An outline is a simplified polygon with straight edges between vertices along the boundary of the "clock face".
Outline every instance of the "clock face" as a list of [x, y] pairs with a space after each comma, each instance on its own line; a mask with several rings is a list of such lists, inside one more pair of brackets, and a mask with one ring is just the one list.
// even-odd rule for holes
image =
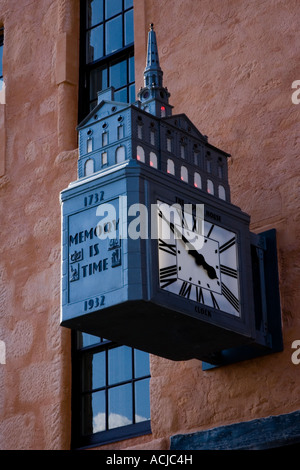
[[235, 316], [240, 316], [239, 281], [237, 243], [237, 234], [214, 223], [203, 220], [196, 224], [192, 216], [188, 214], [181, 220], [170, 219], [168, 211], [158, 210], [158, 251], [159, 273], [159, 284], [161, 289], [179, 296], [208, 306]]

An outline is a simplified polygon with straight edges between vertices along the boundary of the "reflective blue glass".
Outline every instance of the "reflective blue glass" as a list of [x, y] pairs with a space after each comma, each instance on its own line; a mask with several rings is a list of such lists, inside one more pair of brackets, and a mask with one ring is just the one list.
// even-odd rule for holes
[[127, 103], [128, 100], [127, 95], [127, 88], [123, 88], [115, 92], [115, 101], [118, 101], [122, 103]]
[[90, 74], [90, 100], [92, 100], [97, 99], [97, 95], [98, 91], [102, 91], [102, 90], [107, 88], [108, 85], [107, 80], [107, 68], [105, 67], [99, 67], [97, 68], [92, 70]]
[[117, 14], [122, 12], [122, 0], [106, 0], [105, 3], [105, 11], [106, 19], [108, 19]]
[[106, 402], [105, 395], [105, 391], [101, 391], [90, 394], [83, 397], [83, 417], [82, 428], [83, 434], [90, 434], [101, 431], [105, 431], [106, 427], [105, 412], [106, 408], [105, 404]]
[[135, 81], [135, 65], [134, 56], [133, 56], [129, 58], [129, 82], [131, 82]]
[[133, 17], [133, 10], [131, 10], [126, 13], [125, 14], [125, 46], [129, 45], [129, 44], [133, 43], [134, 39]]
[[135, 369], [134, 373], [136, 379], [140, 377], [150, 375], [149, 354], [139, 350], [134, 350], [135, 364]]
[[115, 63], [110, 66], [110, 86], [112, 86], [116, 89], [120, 88], [126, 85], [127, 83], [127, 59], [123, 60], [123, 61]]
[[111, 20], [106, 23], [106, 54], [110, 54], [122, 48], [123, 46], [122, 42], [123, 30], [122, 19], [122, 15], [120, 15], [115, 18]]
[[89, 28], [103, 21], [103, 0], [88, 0], [87, 3], [87, 28]]
[[127, 9], [131, 7], [133, 7], [133, 0], [125, 0], [124, 6], [126, 10]]
[[87, 33], [87, 63], [92, 62], [102, 57], [104, 52], [103, 49], [103, 26], [101, 25], [94, 28]]
[[108, 349], [108, 384], [110, 385], [124, 381], [130, 380], [132, 377], [132, 352], [131, 348], [125, 346], [121, 346], [113, 349]]
[[109, 429], [128, 425], [133, 423], [132, 414], [132, 384], [127, 384], [121, 386], [115, 387], [109, 390], [108, 394], [108, 398], [109, 418], [108, 416]]
[[149, 382], [149, 378], [144, 380], [138, 381], [135, 384], [135, 422], [140, 422], [150, 420], [150, 401]]

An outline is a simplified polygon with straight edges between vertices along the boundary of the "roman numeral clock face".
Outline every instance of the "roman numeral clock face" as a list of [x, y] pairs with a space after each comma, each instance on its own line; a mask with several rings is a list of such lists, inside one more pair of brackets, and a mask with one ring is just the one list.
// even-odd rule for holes
[[159, 284], [161, 289], [179, 296], [208, 306], [235, 316], [240, 314], [237, 244], [237, 237], [235, 233], [220, 226], [204, 220], [199, 227], [191, 217], [191, 223], [187, 223], [188, 217], [183, 218], [183, 223], [173, 223], [165, 213], [158, 210], [158, 228], [159, 232], [158, 247], [159, 275]]

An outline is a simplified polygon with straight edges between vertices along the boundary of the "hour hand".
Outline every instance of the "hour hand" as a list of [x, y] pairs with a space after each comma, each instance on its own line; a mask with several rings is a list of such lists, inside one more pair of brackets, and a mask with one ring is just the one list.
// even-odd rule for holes
[[218, 279], [215, 269], [206, 262], [204, 256], [196, 251], [197, 250], [188, 250], [188, 254], [189, 254], [195, 258], [195, 261], [198, 266], [202, 266], [207, 272], [207, 276], [208, 275], [210, 279]]

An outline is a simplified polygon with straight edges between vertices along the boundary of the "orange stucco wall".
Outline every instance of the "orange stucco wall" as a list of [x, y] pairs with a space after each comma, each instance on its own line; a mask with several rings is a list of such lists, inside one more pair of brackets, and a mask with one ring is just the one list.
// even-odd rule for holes
[[[294, 411], [300, 408], [300, 367], [291, 362], [292, 342], [300, 338], [299, 259], [300, 238], [299, 223], [299, 159], [300, 147], [298, 126], [300, 106], [292, 103], [292, 82], [300, 78], [299, 62], [300, 44], [296, 39], [299, 26], [296, 0], [266, 2], [230, 0], [136, 0], [135, 7], [136, 90], [142, 85], [148, 25], [153, 21], [157, 35], [165, 86], [169, 89], [174, 112], [186, 113], [208, 140], [232, 155], [229, 165], [232, 201], [251, 215], [251, 229], [257, 232], [272, 228], [277, 229], [284, 346], [284, 352], [204, 373], [200, 361], [175, 362], [151, 356], [151, 401], [152, 435], [112, 444], [101, 448], [128, 448], [168, 449], [170, 435]], [[76, 179], [77, 161], [77, 113], [79, 0], [39, 0], [38, 4], [27, 0], [0, 0], [0, 22], [5, 28], [4, 70], [6, 105], [1, 105], [0, 156], [4, 174], [0, 175], [1, 245], [0, 270], [0, 340], [6, 344], [6, 364], [0, 364], [0, 449], [68, 449], [70, 445], [71, 397], [70, 333], [59, 326], [60, 266], [60, 215], [59, 192]]]

